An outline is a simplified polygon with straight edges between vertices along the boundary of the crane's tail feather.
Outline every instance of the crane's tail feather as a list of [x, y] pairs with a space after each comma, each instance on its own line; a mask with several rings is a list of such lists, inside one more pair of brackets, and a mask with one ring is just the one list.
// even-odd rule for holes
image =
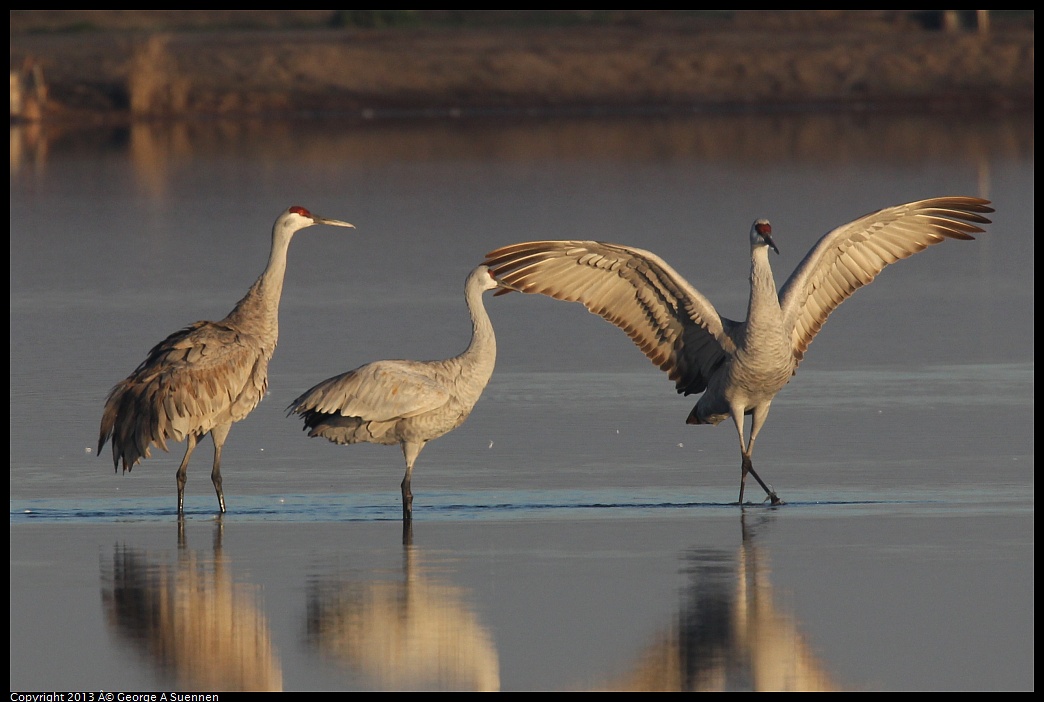
[[397, 421], [368, 421], [359, 417], [345, 416], [338, 414], [306, 410], [300, 412], [304, 422], [304, 428], [310, 438], [324, 438], [334, 443], [343, 445], [359, 443], [372, 443], [389, 445], [399, 443], [392, 433]]
[[106, 402], [100, 426], [98, 450], [100, 455], [106, 441], [111, 441], [114, 470], [118, 473], [122, 462], [123, 471], [127, 472], [144, 459], [150, 458], [153, 444], [167, 452], [166, 438], [176, 438], [164, 423], [150, 400], [148, 384], [134, 384], [124, 381], [113, 388]]

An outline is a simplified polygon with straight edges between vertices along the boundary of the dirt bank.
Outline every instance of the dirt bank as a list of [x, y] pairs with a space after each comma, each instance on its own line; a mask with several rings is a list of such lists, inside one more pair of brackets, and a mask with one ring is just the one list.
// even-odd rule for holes
[[[60, 11], [12, 11], [11, 70], [22, 75], [28, 98], [39, 97], [35, 113], [22, 109], [26, 116], [53, 119], [123, 120], [132, 118], [338, 113], [363, 116], [387, 114], [459, 114], [504, 111], [688, 110], [710, 108], [788, 108], [828, 105], [832, 107], [999, 110], [1033, 108], [1034, 47], [1032, 22], [948, 32], [860, 16], [861, 24], [839, 11], [831, 23], [787, 25], [798, 16], [774, 13], [733, 21], [638, 15], [642, 21], [562, 26], [486, 25], [377, 28], [336, 27], [304, 14], [333, 11], [285, 11], [274, 26], [271, 11], [247, 29], [225, 23], [185, 26], [158, 12], [80, 11], [109, 14], [109, 23], [74, 32], [58, 22]], [[201, 21], [200, 11], [180, 11], [182, 16]], [[772, 25], [769, 15], [783, 18]]]

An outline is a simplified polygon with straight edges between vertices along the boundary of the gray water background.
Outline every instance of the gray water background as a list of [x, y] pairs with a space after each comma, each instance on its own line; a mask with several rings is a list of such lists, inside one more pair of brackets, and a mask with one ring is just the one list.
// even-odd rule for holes
[[[11, 689], [196, 689], [216, 684], [172, 645], [154, 610], [114, 605], [188, 591], [212, 593], [205, 606], [179, 599], [185, 620], [216, 628], [214, 601], [238, 602], [255, 623], [249, 665], [223, 662], [217, 678], [290, 689], [558, 689], [718, 685], [739, 690], [784, 684], [758, 666], [783, 636], [791, 670], [813, 668], [822, 674], [808, 679], [850, 689], [1033, 689], [1033, 121], [1029, 116], [781, 114], [668, 117], [208, 123], [41, 135], [11, 130]], [[439, 358], [463, 350], [469, 330], [462, 294], [465, 274], [493, 247], [528, 239], [591, 238], [639, 246], [660, 254], [732, 319], [746, 316], [749, 222], [769, 217], [782, 254], [772, 260], [779, 286], [819, 235], [879, 207], [937, 195], [978, 195], [994, 201], [994, 224], [973, 242], [948, 242], [891, 267], [830, 317], [760, 434], [754, 462], [789, 504], [781, 509], [737, 508], [738, 454], [734, 429], [685, 426], [691, 405], [620, 331], [577, 306], [534, 296], [485, 297], [499, 340], [497, 371], [468, 423], [424, 449], [414, 474], [414, 541], [404, 547], [398, 518], [402, 457], [396, 448], [310, 441], [283, 409], [314, 382], [377, 358]], [[179, 444], [121, 476], [95, 452], [103, 398], [163, 336], [198, 319], [218, 319], [229, 311], [265, 266], [273, 219], [291, 203], [358, 225], [357, 231], [315, 227], [298, 234], [291, 246], [268, 398], [230, 433], [222, 463], [229, 514], [217, 521], [207, 439], [193, 457], [181, 534], [174, 513]], [[365, 632], [380, 631], [381, 602], [413, 599], [463, 630], [430, 639], [408, 627], [380, 664], [358, 658]], [[454, 665], [418, 661], [462, 644]], [[340, 638], [322, 635], [323, 622], [341, 622]]]

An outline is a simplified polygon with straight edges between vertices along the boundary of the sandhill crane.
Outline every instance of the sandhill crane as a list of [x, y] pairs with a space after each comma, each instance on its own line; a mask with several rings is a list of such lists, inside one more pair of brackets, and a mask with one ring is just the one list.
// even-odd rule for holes
[[[742, 459], [739, 501], [742, 505], [746, 475], [752, 474], [774, 505], [783, 502], [754, 470], [751, 458], [756, 437], [765, 421], [773, 398], [794, 374], [806, 350], [831, 312], [858, 288], [872, 281], [885, 266], [947, 239], [974, 239], [969, 233], [985, 231], [977, 225], [991, 223], [981, 214], [993, 212], [987, 200], [969, 197], [939, 197], [881, 209], [828, 232], [812, 248], [777, 293], [768, 258], [769, 247], [778, 253], [769, 220], [757, 219], [750, 229], [751, 264], [748, 318], [741, 323], [722, 317], [705, 297], [655, 254], [637, 248], [592, 241], [536, 241], [505, 246], [489, 253], [485, 260], [502, 286], [497, 295], [516, 290], [584, 304], [587, 309], [623, 329], [652, 362], [668, 373], [680, 394], [703, 393], [685, 423], [716, 425], [730, 416], [738, 431]], [[751, 414], [750, 441], [744, 439], [744, 421]]]
[[493, 328], [482, 301], [482, 292], [498, 287], [487, 267], [481, 264], [469, 273], [465, 285], [465, 296], [473, 326], [472, 341], [462, 354], [448, 359], [431, 361], [387, 360], [372, 362], [321, 382], [298, 397], [288, 408], [288, 414], [302, 415], [309, 437], [322, 437], [339, 444], [370, 443], [401, 446], [406, 466], [401, 488], [404, 524], [412, 521], [411, 475], [416, 458], [428, 441], [437, 438], [458, 427], [466, 420], [490, 379], [495, 365], [496, 345]]
[[265, 396], [268, 364], [276, 346], [278, 333], [278, 309], [285, 274], [288, 247], [295, 232], [319, 224], [355, 228], [351, 223], [319, 217], [296, 205], [281, 213], [273, 225], [270, 257], [264, 271], [231, 312], [222, 321], [200, 321], [174, 333], [152, 348], [143, 362], [128, 377], [113, 387], [107, 398], [101, 422], [98, 451], [111, 436], [114, 466], [118, 472], [121, 459], [125, 473], [150, 454], [153, 444], [167, 451], [166, 440], [187, 441], [186, 451], [176, 474], [178, 490], [178, 515], [183, 515], [187, 466], [198, 441], [209, 432], [214, 442], [214, 457], [211, 477], [222, 514], [226, 511], [220, 471], [221, 451], [232, 424], [245, 418]]

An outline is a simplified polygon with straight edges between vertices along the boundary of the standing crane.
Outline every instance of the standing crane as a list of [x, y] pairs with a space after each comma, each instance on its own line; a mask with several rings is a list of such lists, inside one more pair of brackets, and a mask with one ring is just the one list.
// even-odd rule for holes
[[273, 225], [271, 251], [266, 269], [228, 315], [220, 321], [200, 321], [174, 333], [152, 348], [144, 361], [129, 376], [113, 387], [106, 401], [101, 422], [98, 450], [111, 438], [114, 466], [118, 472], [121, 460], [125, 473], [150, 455], [153, 444], [167, 451], [167, 440], [187, 442], [186, 451], [177, 472], [178, 515], [184, 514], [184, 490], [187, 478], [187, 466], [199, 440], [209, 433], [214, 443], [214, 457], [211, 477], [222, 514], [226, 511], [220, 468], [222, 447], [233, 423], [244, 419], [264, 397], [267, 387], [268, 365], [276, 346], [278, 333], [278, 308], [283, 286], [289, 244], [296, 231], [319, 224], [355, 228], [349, 223], [320, 217], [297, 205], [281, 213]]
[[[950, 238], [968, 240], [991, 221], [981, 215], [994, 211], [987, 200], [970, 197], [939, 197], [881, 209], [838, 227], [822, 237], [812, 248], [777, 293], [769, 261], [769, 248], [779, 254], [768, 219], [756, 219], [750, 229], [751, 273], [747, 319], [741, 323], [720, 316], [710, 301], [655, 254], [637, 248], [593, 241], [536, 241], [506, 246], [488, 253], [485, 260], [502, 286], [497, 295], [516, 290], [579, 303], [623, 330], [654, 364], [669, 374], [680, 394], [703, 393], [685, 423], [715, 425], [731, 417], [738, 431], [741, 454], [740, 505], [747, 474], [753, 475], [773, 505], [783, 502], [758, 475], [751, 464], [754, 442], [767, 417], [772, 400], [794, 374], [810, 343], [834, 309], [888, 265]], [[745, 415], [752, 415], [749, 441], [745, 441]]]
[[416, 459], [426, 443], [460, 426], [469, 416], [493, 373], [496, 356], [496, 342], [493, 328], [482, 301], [482, 292], [499, 287], [487, 267], [481, 264], [469, 273], [465, 285], [465, 297], [473, 328], [471, 342], [464, 352], [452, 358], [432, 361], [392, 360], [375, 361], [323, 381], [308, 390], [291, 403], [287, 413], [302, 415], [309, 437], [322, 437], [338, 444], [370, 443], [401, 446], [407, 468], [401, 486], [404, 525], [412, 521], [411, 476]]

